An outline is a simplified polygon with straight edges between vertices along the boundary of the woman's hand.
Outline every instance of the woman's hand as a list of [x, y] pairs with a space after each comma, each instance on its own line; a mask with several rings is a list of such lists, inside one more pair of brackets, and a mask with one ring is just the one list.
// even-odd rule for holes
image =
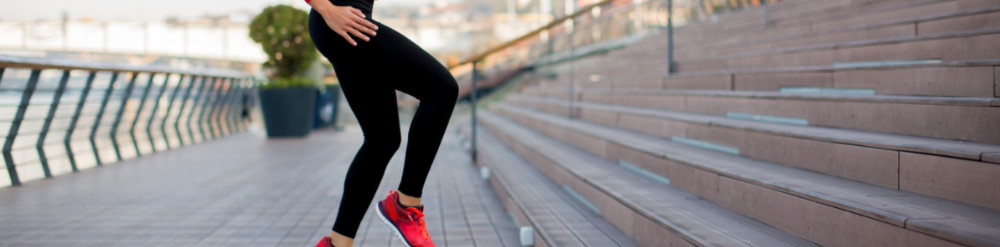
[[323, 18], [328, 26], [336, 33], [340, 35], [352, 45], [356, 47], [357, 43], [349, 36], [353, 35], [366, 41], [370, 40], [369, 36], [376, 36], [377, 26], [371, 22], [365, 19], [365, 15], [359, 10], [355, 8], [347, 6], [339, 6], [333, 5], [330, 1], [320, 0], [316, 0], [309, 3]]

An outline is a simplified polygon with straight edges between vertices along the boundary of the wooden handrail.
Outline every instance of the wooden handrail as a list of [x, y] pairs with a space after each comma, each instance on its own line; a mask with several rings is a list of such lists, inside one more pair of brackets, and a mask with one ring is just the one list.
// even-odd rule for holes
[[449, 70], [467, 64], [481, 60], [492, 54], [512, 46], [518, 43], [564, 22], [589, 12], [594, 8], [613, 2], [615, 0], [603, 0], [584, 7], [574, 13], [559, 18], [543, 26], [525, 34], [473, 56], [466, 59], [454, 65], [449, 67]]

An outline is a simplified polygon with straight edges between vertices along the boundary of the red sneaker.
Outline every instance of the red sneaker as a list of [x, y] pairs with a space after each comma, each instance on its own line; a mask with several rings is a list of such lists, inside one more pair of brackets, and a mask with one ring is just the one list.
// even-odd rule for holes
[[376, 209], [382, 221], [393, 228], [403, 243], [410, 247], [435, 247], [427, 231], [423, 216], [423, 205], [412, 207], [405, 207], [399, 203], [397, 190], [390, 190], [388, 196], [376, 204]]
[[335, 247], [332, 243], [332, 241], [330, 237], [328, 236], [324, 236], [316, 245], [316, 247]]

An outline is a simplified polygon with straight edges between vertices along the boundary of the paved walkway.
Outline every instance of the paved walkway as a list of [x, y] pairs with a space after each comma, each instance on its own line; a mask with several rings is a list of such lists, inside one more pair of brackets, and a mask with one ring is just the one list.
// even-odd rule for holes
[[[22, 187], [0, 188], [0, 246], [310, 246], [322, 236], [328, 234], [339, 204], [343, 177], [350, 162], [362, 142], [361, 131], [355, 124], [340, 132], [320, 131], [304, 139], [267, 140], [256, 135], [242, 134], [62, 176], [29, 182]], [[519, 244], [515, 227], [488, 185], [482, 181], [459, 144], [453, 125], [442, 143], [424, 193], [424, 202], [427, 206], [426, 219], [430, 233], [438, 246], [515, 246]], [[402, 246], [397, 237], [369, 210], [357, 236], [356, 246]], [[404, 144], [393, 158], [376, 200], [381, 199], [387, 190], [398, 184], [404, 156], [407, 126], [403, 126]]]

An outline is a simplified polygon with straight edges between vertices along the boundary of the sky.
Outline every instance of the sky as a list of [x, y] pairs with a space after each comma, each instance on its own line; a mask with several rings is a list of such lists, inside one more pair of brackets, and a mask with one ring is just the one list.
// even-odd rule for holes
[[[67, 12], [71, 19], [87, 18], [98, 21], [110, 20], [115, 21], [162, 20], [168, 17], [193, 18], [207, 14], [215, 15], [236, 12], [256, 12], [267, 6], [277, 4], [289, 4], [306, 10], [309, 6], [302, 0], [52, 0], [38, 1], [16, 0], [0, 0], [0, 20], [60, 20], [63, 12]], [[426, 4], [435, 0], [379, 0], [376, 5]]]

